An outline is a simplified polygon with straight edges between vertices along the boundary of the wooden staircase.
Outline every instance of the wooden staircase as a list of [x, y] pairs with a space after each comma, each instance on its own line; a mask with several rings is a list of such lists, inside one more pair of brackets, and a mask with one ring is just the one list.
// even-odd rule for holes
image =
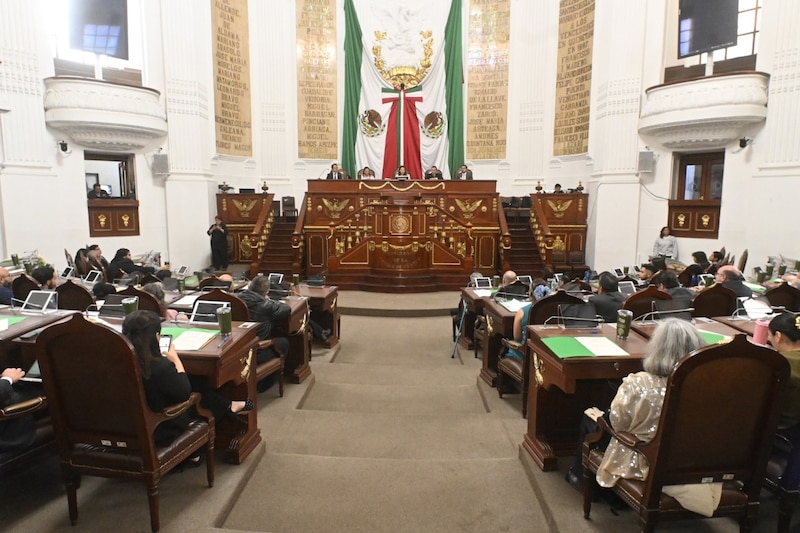
[[292, 236], [295, 224], [294, 221], [286, 222], [276, 218], [269, 236], [264, 253], [259, 264], [259, 272], [266, 273], [280, 273], [284, 274], [284, 278], [287, 282], [291, 280], [292, 274], [292, 265], [293, 255], [292, 244]]
[[508, 220], [508, 228], [512, 241], [512, 245], [509, 251], [509, 260], [511, 268], [519, 275], [531, 275], [538, 278], [544, 267], [544, 263], [541, 258], [537, 245], [528, 222], [528, 217], [520, 217], [518, 220]]

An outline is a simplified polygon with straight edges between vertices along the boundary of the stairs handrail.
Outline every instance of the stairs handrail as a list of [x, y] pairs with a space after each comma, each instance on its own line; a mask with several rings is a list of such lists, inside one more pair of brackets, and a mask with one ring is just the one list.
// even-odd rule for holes
[[[274, 214], [272, 208], [272, 202], [274, 198], [274, 194], [268, 193], [265, 200], [262, 204], [253, 230], [247, 237], [247, 242], [252, 250], [254, 247], [257, 253], [251, 254], [250, 273], [251, 277], [256, 275], [258, 271], [274, 221]], [[244, 240], [240, 245], [244, 248]]]
[[531, 207], [530, 226], [536, 243], [539, 249], [540, 255], [545, 265], [552, 265], [552, 252], [554, 240], [554, 236], [551, 231], [545, 214], [540, 203], [536, 201], [536, 198], [532, 198]]

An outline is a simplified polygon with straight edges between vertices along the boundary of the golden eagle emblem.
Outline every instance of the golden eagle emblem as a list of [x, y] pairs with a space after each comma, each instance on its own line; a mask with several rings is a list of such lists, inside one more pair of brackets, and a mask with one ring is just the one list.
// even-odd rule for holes
[[463, 200], [456, 198], [455, 201], [462, 213], [464, 219], [469, 219], [474, 216], [474, 212], [479, 208], [482, 203], [483, 199], [475, 200], [476, 201]]
[[256, 204], [258, 200], [257, 199], [253, 199], [246, 201], [241, 201], [234, 198], [232, 201], [240, 213], [241, 217], [245, 218], [249, 218], [251, 210], [253, 209]]
[[341, 213], [348, 204], [350, 200], [348, 199], [344, 199], [340, 200], [323, 198], [322, 200], [330, 215], [331, 219], [336, 219], [340, 217]]
[[561, 201], [563, 200], [549, 200], [548, 198], [547, 203], [552, 210], [555, 218], [563, 218], [565, 214], [565, 211], [569, 208], [573, 201], [574, 200]]

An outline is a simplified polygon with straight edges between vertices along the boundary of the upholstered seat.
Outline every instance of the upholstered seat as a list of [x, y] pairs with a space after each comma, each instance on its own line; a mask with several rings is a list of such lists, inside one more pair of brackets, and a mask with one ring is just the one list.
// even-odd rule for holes
[[58, 305], [59, 309], [65, 309], [83, 311], [87, 310], [94, 302], [94, 298], [91, 292], [82, 285], [76, 283], [69, 279], [57, 286], [56, 291], [58, 295]]
[[[215, 429], [213, 416], [199, 406], [200, 393], [192, 393], [187, 401], [169, 407], [158, 413], [151, 411], [147, 405], [138, 360], [129, 341], [111, 328], [89, 322], [80, 314], [74, 314], [70, 319], [47, 328], [40, 335], [36, 344], [36, 355], [39, 362], [48, 399], [61, 462], [61, 468], [67, 494], [70, 523], [75, 526], [78, 518], [77, 495], [82, 475], [138, 480], [146, 484], [150, 510], [150, 526], [152, 531], [159, 531], [159, 485], [161, 477], [202, 448], [206, 450], [206, 475], [208, 487], [214, 484], [214, 447]], [[192, 420], [188, 428], [168, 446], [156, 447], [153, 438], [155, 428], [162, 422], [181, 416], [191, 409], [201, 415]], [[144, 529], [136, 524], [141, 519], [120, 508], [119, 520], [129, 529]], [[114, 485], [109, 485], [107, 490], [114, 490]]]
[[153, 295], [145, 291], [137, 289], [132, 286], [128, 286], [123, 290], [118, 292], [118, 294], [129, 296], [134, 296], [138, 298], [138, 309], [152, 311], [163, 317], [163, 311], [159, 302]]
[[[30, 445], [20, 448], [0, 452], [0, 475], [4, 476], [36, 461], [44, 455], [55, 451], [55, 437], [52, 424], [48, 416], [44, 416], [36, 420], [35, 435], [34, 440]], [[45, 397], [41, 396], [0, 408], [0, 425], [25, 416], [46, 414], [47, 402]]]
[[12, 282], [12, 288], [13, 298], [17, 299], [20, 305], [27, 297], [29, 292], [33, 290], [41, 290], [41, 285], [28, 275], [23, 273], [16, 277]]
[[283, 196], [281, 200], [282, 209], [283, 213], [284, 221], [288, 221], [290, 218], [295, 219], [298, 215], [298, 210], [295, 204], [295, 198], [292, 196]]
[[795, 506], [800, 498], [800, 480], [797, 476], [786, 472], [787, 466], [791, 463], [797, 465], [800, 460], [800, 443], [794, 443], [779, 432], [774, 438], [772, 450], [767, 465], [763, 485], [768, 490], [778, 496], [779, 503], [778, 528], [778, 533], [789, 533], [790, 525]]
[[654, 286], [648, 286], [648, 287], [627, 297], [623, 304], [622, 309], [630, 310], [633, 314], [633, 318], [636, 319], [654, 311], [654, 301], [663, 300], [672, 300], [672, 297], [667, 293], [658, 289]]
[[784, 306], [787, 311], [796, 312], [800, 311], [800, 290], [786, 283], [783, 283], [765, 292], [765, 296], [772, 306]]
[[691, 306], [694, 310], [691, 315], [697, 317], [728, 316], [736, 311], [737, 303], [737, 298], [736, 293], [720, 284], [716, 284], [701, 291], [692, 299]]
[[681, 507], [676, 500], [661, 493], [663, 486], [723, 482], [721, 501], [713, 516], [728, 516], [738, 518], [741, 531], [749, 531], [757, 519], [761, 484], [781, 408], [782, 395], [789, 378], [789, 363], [775, 350], [752, 344], [743, 333], [729, 342], [705, 347], [682, 359], [673, 369], [667, 380], [666, 393], [657, 428], [651, 442], [642, 442], [630, 433], [614, 432], [602, 417], [598, 419], [599, 431], [588, 437], [583, 444], [582, 459], [584, 470], [584, 515], [588, 520], [596, 484], [595, 476], [602, 459], [599, 444], [606, 432], [643, 456], [650, 468], [645, 481], [621, 479], [611, 489], [639, 514], [642, 531], [652, 531], [659, 521], [702, 517]]

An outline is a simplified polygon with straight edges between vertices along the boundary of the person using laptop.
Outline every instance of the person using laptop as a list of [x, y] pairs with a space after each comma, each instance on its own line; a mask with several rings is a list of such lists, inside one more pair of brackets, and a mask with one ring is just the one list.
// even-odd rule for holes
[[[245, 303], [249, 309], [251, 321], [260, 322], [256, 332], [260, 340], [273, 339], [272, 332], [274, 322], [287, 319], [291, 313], [291, 307], [284, 302], [273, 300], [267, 297], [270, 290], [270, 282], [268, 277], [258, 273], [249, 284], [247, 289], [237, 294]], [[286, 338], [274, 338], [273, 345], [265, 349], [259, 349], [257, 353], [257, 363], [261, 364], [278, 357], [284, 358], [288, 355], [289, 344]], [[258, 392], [264, 392], [277, 381], [277, 376], [273, 374], [258, 382]]]
[[[4, 407], [24, 401], [39, 396], [43, 396], [44, 392], [40, 384], [32, 383], [19, 383], [26, 373], [20, 368], [5, 368], [0, 376], [0, 407]], [[36, 427], [34, 415], [30, 414], [11, 420], [4, 421], [0, 426], [0, 452], [21, 448], [31, 445], [35, 441]]]
[[53, 267], [48, 265], [40, 266], [34, 269], [31, 274], [31, 277], [39, 283], [44, 290], [55, 290], [58, 282], [57, 274]]
[[11, 305], [13, 296], [12, 284], [12, 280], [9, 272], [6, 268], [0, 267], [0, 304], [7, 305]]
[[617, 320], [617, 312], [622, 306], [626, 298], [624, 294], [619, 291], [619, 287], [618, 278], [610, 272], [604, 271], [599, 276], [599, 284], [597, 294], [590, 296], [589, 301], [594, 304], [597, 314], [601, 316], [606, 323], [615, 324]]
[[711, 265], [704, 251], [697, 251], [692, 253], [693, 263], [687, 266], [685, 270], [691, 275], [692, 282], [691, 282], [690, 286], [697, 286], [700, 275], [706, 272]]
[[502, 277], [501, 285], [498, 289], [496, 296], [502, 298], [522, 300], [528, 298], [530, 291], [530, 287], [517, 280], [517, 275], [514, 271], [510, 270], [504, 273]]

